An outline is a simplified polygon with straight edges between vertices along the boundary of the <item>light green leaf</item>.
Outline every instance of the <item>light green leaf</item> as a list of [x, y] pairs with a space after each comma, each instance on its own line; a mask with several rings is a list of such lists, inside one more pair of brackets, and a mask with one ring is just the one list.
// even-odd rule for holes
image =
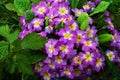
[[30, 0], [35, 3], [39, 3], [41, 1], [39, 0]]
[[26, 17], [25, 15], [26, 21], [30, 22], [31, 21], [32, 21], [35, 16], [34, 17], [34, 12], [31, 10], [27, 10], [26, 13]]
[[8, 43], [4, 41], [0, 41], [0, 62], [1, 62], [5, 59], [6, 59], [9, 54], [8, 51]]
[[14, 31], [14, 32], [10, 34], [9, 38], [8, 38], [10, 43], [12, 43], [16, 40], [18, 39], [18, 35], [20, 31], [18, 30]]
[[58, 30], [61, 28], [64, 28], [65, 26], [63, 22], [59, 24], [56, 26], [57, 31]]
[[38, 50], [44, 47], [44, 45], [47, 41], [47, 40], [38, 34], [36, 33], [29, 33], [22, 41], [22, 48], [25, 49], [29, 49]]
[[92, 15], [96, 14], [100, 12], [103, 12], [107, 9], [110, 4], [110, 3], [105, 1], [101, 1], [100, 3], [93, 11], [90, 15], [90, 16], [94, 16]]
[[23, 15], [26, 10], [30, 9], [32, 4], [31, 4], [30, 0], [14, 0], [14, 4], [16, 8], [17, 12], [19, 15]]
[[0, 26], [0, 35], [6, 38], [8, 38], [9, 34], [10, 34], [10, 30], [8, 25], [2, 25], [4, 26]]
[[102, 34], [98, 36], [98, 39], [100, 43], [102, 43], [110, 41], [112, 39], [112, 35], [110, 34]]
[[16, 9], [14, 5], [15, 4], [9, 3], [5, 5], [6, 8], [11, 11], [16, 11]]
[[45, 22], [45, 26], [48, 26], [49, 25], [49, 21], [48, 17], [46, 17]]
[[84, 30], [88, 27], [89, 23], [89, 17], [87, 13], [82, 13], [77, 19], [78, 23], [79, 23], [81, 31], [82, 30]]

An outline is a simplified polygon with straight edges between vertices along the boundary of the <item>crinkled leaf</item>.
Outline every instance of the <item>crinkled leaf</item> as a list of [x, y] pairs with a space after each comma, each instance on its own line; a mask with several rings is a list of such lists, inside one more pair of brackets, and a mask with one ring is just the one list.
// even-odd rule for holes
[[17, 69], [20, 73], [32, 75], [33, 74], [33, 70], [31, 64], [29, 60], [29, 57], [22, 54], [16, 54], [16, 65]]
[[6, 8], [11, 11], [16, 11], [16, 9], [14, 5], [15, 4], [9, 3], [5, 5]]
[[104, 12], [108, 7], [110, 4], [110, 3], [105, 1], [101, 1], [100, 3], [93, 11], [90, 15], [91, 16], [100, 12]]
[[9, 26], [7, 25], [2, 25], [4, 26], [0, 26], [0, 35], [6, 38], [8, 38], [10, 31]]
[[100, 43], [102, 43], [110, 41], [112, 39], [112, 35], [110, 34], [102, 34], [98, 36], [98, 39]]
[[40, 35], [36, 33], [29, 33], [22, 41], [22, 48], [25, 49], [29, 49], [38, 50], [44, 47], [44, 44], [48, 41]]
[[14, 32], [10, 34], [9, 38], [8, 38], [10, 43], [12, 43], [16, 40], [18, 39], [18, 35], [20, 31], [18, 30], [14, 31]]
[[89, 17], [87, 13], [82, 13], [77, 19], [78, 23], [79, 23], [81, 31], [82, 30], [84, 30], [88, 27], [89, 23]]
[[17, 12], [19, 15], [23, 15], [26, 10], [30, 9], [32, 4], [31, 4], [30, 0], [14, 0], [14, 4], [16, 8]]
[[8, 43], [5, 41], [0, 41], [0, 62], [5, 59], [6, 59], [9, 54], [8, 51]]
[[31, 21], [32, 21], [35, 16], [34, 17], [34, 12], [31, 10], [27, 10], [26, 13], [26, 17], [25, 15], [26, 21], [30, 22]]

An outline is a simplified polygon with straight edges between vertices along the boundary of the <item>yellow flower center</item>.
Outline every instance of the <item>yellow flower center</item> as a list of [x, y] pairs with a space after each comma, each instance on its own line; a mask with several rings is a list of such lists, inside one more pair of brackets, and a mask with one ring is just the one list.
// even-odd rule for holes
[[35, 68], [38, 72], [40, 72], [42, 67], [38, 64], [37, 65], [36, 63]]
[[82, 37], [82, 35], [78, 35], [76, 39], [77, 44], [78, 43]]
[[85, 44], [87, 46], [92, 46], [92, 45], [91, 41], [86, 41]]
[[61, 51], [63, 52], [67, 52], [68, 48], [68, 46], [62, 45], [60, 48]]
[[85, 9], [89, 9], [89, 7], [86, 3], [86, 5], [83, 5], [84, 10]]
[[45, 8], [43, 7], [41, 8], [39, 8], [39, 14], [43, 14], [45, 12]]
[[119, 37], [117, 35], [113, 35], [113, 39], [115, 40]]
[[87, 61], [91, 61], [92, 59], [92, 54], [90, 53], [88, 53], [84, 55], [85, 60]]
[[50, 52], [53, 52], [54, 50], [54, 46], [51, 45], [49, 48]]
[[64, 33], [63, 35], [65, 39], [69, 39], [70, 40], [72, 36], [73, 35], [68, 32]]
[[108, 59], [112, 61], [114, 58], [115, 57], [113, 53], [111, 52], [107, 54], [108, 58]]
[[97, 67], [101, 65], [102, 64], [100, 59], [97, 59], [96, 65]]
[[113, 27], [114, 27], [113, 23], [111, 22], [109, 22], [110, 26]]
[[76, 28], [76, 24], [74, 23], [70, 26], [69, 27], [71, 30], [75, 30]]
[[88, 30], [86, 31], [89, 36], [90, 37], [94, 36], [93, 35], [92, 31], [90, 30]]
[[69, 70], [67, 69], [64, 70], [65, 74], [70, 75], [71, 74]]
[[44, 75], [44, 79], [50, 79], [50, 74], [47, 72], [45, 72]]
[[59, 10], [59, 14], [63, 15], [67, 14], [67, 12], [66, 8], [60, 8]]
[[75, 12], [78, 17], [81, 13], [78, 11]]
[[35, 27], [39, 27], [40, 23], [40, 21], [39, 20], [35, 21], [35, 25], [34, 23]]
[[53, 65], [52, 61], [50, 61], [49, 65], [51, 68], [55, 68], [54, 63]]
[[56, 61], [60, 64], [62, 61], [63, 60], [59, 57], [56, 57]]
[[81, 64], [82, 61], [80, 60], [78, 56], [74, 58], [75, 63], [80, 64]]

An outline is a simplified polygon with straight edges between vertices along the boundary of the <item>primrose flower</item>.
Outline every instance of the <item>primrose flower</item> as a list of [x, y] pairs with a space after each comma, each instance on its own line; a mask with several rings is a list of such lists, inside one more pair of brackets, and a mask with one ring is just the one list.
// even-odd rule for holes
[[95, 63], [95, 67], [94, 67], [97, 72], [99, 72], [102, 67], [103, 69], [105, 59], [104, 58], [103, 56], [99, 56], [99, 58], [98, 56]]
[[84, 52], [86, 53], [81, 52], [79, 53], [80, 55], [80, 59], [84, 61], [82, 64], [85, 66], [83, 67], [87, 67], [89, 65], [94, 66], [95, 64], [95, 57], [96, 57], [94, 52]]
[[77, 17], [84, 12], [83, 11], [82, 9], [74, 8], [76, 9], [72, 9], [72, 10], [74, 13], [76, 17]]
[[97, 43], [91, 40], [84, 40], [83, 43], [82, 50], [84, 51], [88, 51], [92, 49], [93, 50], [95, 50], [97, 46]]
[[60, 55], [64, 57], [66, 54], [70, 54], [72, 52], [74, 45], [75, 44], [69, 41], [67, 42], [60, 41], [62, 42], [59, 42], [59, 45]]
[[49, 39], [48, 43], [45, 44], [45, 48], [47, 53], [49, 57], [53, 57], [51, 56], [56, 55], [58, 54], [58, 49], [56, 47], [58, 41], [54, 39]]
[[69, 12], [68, 5], [64, 4], [60, 4], [58, 7], [58, 14], [61, 16], [65, 16], [63, 15], [69, 14]]
[[39, 5], [34, 6], [32, 9], [34, 11], [35, 15], [35, 16], [44, 17], [45, 17], [46, 13], [48, 12], [48, 8], [46, 2], [44, 1], [40, 1]]
[[62, 27], [58, 33], [59, 36], [61, 36], [60, 40], [65, 42], [70, 41], [75, 42], [74, 37], [75, 39], [75, 37], [74, 33], [70, 30], [66, 28], [64, 30]]
[[72, 66], [63, 66], [63, 70], [61, 70], [61, 76], [65, 76], [71, 79], [75, 78], [74, 77], [73, 72], [72, 74], [73, 68]]
[[96, 36], [97, 31], [94, 26], [92, 27], [88, 27], [86, 31], [86, 32], [88, 35], [88, 37], [93, 38]]
[[35, 69], [35, 73], [40, 73], [41, 69], [42, 71], [43, 63], [39, 62], [40, 63], [36, 63], [35, 66], [34, 71]]
[[106, 53], [107, 56], [110, 61], [117, 62], [118, 60], [118, 55], [116, 51], [107, 50]]
[[79, 28], [77, 23], [74, 21], [73, 21], [71, 25], [68, 26], [69, 29], [73, 31], [77, 30]]
[[41, 30], [44, 23], [44, 20], [39, 18], [34, 18], [32, 22], [31, 21], [31, 25], [33, 25], [31, 29], [33, 28], [33, 30], [38, 31], [40, 31]]

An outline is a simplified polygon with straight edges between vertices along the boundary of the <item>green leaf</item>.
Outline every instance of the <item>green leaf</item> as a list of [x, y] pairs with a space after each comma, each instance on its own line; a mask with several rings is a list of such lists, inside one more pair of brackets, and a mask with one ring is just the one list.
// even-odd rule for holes
[[16, 9], [14, 5], [15, 4], [9, 3], [8, 2], [5, 6], [8, 10], [12, 11], [16, 11]]
[[79, 8], [85, 4], [86, 1], [87, 3], [87, 0], [79, 0], [78, 4], [78, 8]]
[[1, 62], [5, 59], [6, 59], [9, 54], [8, 53], [8, 43], [4, 41], [0, 41], [0, 62]]
[[30, 1], [31, 0], [14, 0], [14, 4], [16, 8], [17, 12], [19, 15], [23, 15], [26, 10], [30, 9], [32, 5]]
[[87, 13], [82, 13], [77, 19], [78, 23], [79, 23], [81, 31], [82, 30], [84, 30], [88, 27], [89, 23], [89, 17]]
[[49, 21], [48, 17], [46, 17], [45, 22], [45, 26], [48, 26], [49, 25]]
[[31, 64], [29, 60], [29, 57], [22, 54], [16, 54], [16, 64], [15, 62], [18, 72], [19, 70], [19, 74], [20, 73], [26, 74], [33, 75], [33, 70]]
[[92, 15], [96, 14], [100, 12], [103, 12], [107, 9], [110, 4], [110, 3], [105, 1], [101, 1], [100, 3], [93, 11], [90, 15], [90, 16], [94, 16]]
[[65, 27], [63, 22], [59, 24], [56, 26], [57, 31], [58, 30], [61, 28], [64, 28]]
[[36, 33], [29, 33], [22, 41], [22, 47], [23, 49], [27, 49], [38, 50], [44, 47], [44, 45], [47, 41], [47, 40], [38, 34]]
[[8, 38], [10, 43], [12, 43], [19, 38], [18, 37], [20, 31], [18, 30], [17, 30], [15, 31], [14, 32], [10, 34], [9, 38]]
[[75, 0], [68, 0], [70, 3], [71, 8], [77, 8], [79, 1], [80, 0], [73, 1]]
[[39, 0], [30, 0], [35, 3], [39, 3], [41, 1]]
[[112, 35], [110, 34], [102, 34], [98, 36], [98, 39], [100, 43], [104, 43], [110, 41], [112, 39]]
[[9, 26], [7, 25], [2, 25], [4, 26], [0, 26], [0, 35], [6, 38], [8, 38], [10, 31]]
[[25, 15], [26, 21], [30, 22], [31, 21], [32, 21], [35, 16], [34, 17], [34, 12], [31, 10], [27, 10], [26, 13], [26, 17]]

